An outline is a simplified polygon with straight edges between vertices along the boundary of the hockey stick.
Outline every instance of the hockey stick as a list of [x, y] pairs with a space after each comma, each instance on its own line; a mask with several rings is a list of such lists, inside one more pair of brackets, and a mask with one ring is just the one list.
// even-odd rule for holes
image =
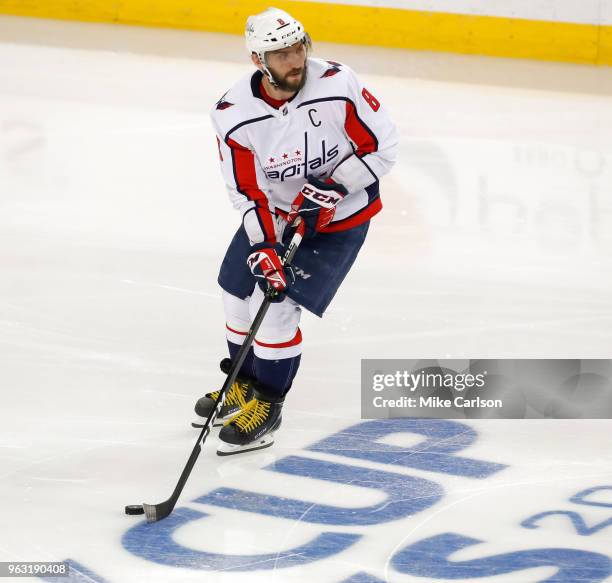
[[[171, 514], [200, 454], [202, 446], [210, 433], [212, 425], [219, 414], [225, 400], [226, 393], [234, 382], [252, 344], [260, 326], [269, 308], [271, 301], [277, 293], [274, 289], [270, 288], [266, 293], [263, 301], [251, 325], [249, 332], [236, 356], [234, 363], [221, 389], [214, 408], [210, 412], [189, 458], [181, 474], [177, 484], [170, 498], [158, 504], [149, 504], [143, 503], [142, 507], [146, 516], [147, 522], [152, 523], [163, 519]], [[302, 240], [305, 224], [300, 222], [282, 259], [283, 264], [290, 263], [294, 256]]]

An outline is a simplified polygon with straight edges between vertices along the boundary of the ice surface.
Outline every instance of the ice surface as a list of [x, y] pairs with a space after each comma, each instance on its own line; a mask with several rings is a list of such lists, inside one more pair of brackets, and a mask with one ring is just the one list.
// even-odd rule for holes
[[[274, 448], [237, 458], [218, 459], [211, 435], [173, 517], [150, 527], [122, 514], [124, 505], [160, 501], [169, 495], [197, 436], [189, 426], [193, 401], [219, 383], [218, 361], [224, 354], [224, 325], [216, 279], [217, 267], [238, 220], [223, 191], [208, 109], [249, 66], [238, 37], [0, 17], [0, 323], [2, 402], [0, 410], [0, 561], [73, 560], [73, 581], [141, 582], [356, 582], [475, 581], [507, 583], [604, 581], [609, 574], [612, 504], [612, 447], [609, 421], [471, 421], [458, 427], [471, 444], [456, 455], [495, 465], [478, 477], [465, 477], [449, 458], [415, 453], [424, 436], [410, 427], [371, 443], [368, 423], [340, 437], [343, 450], [307, 448], [359, 423], [359, 359], [383, 357], [610, 357], [612, 344], [612, 70], [323, 45], [316, 55], [349, 62], [398, 121], [402, 136], [398, 167], [383, 183], [384, 212], [373, 223], [366, 246], [325, 318], [303, 317], [304, 363], [285, 407], [284, 424]], [[352, 449], [398, 447], [430, 461], [429, 470], [350, 457]], [[454, 443], [442, 423], [436, 444]], [[570, 512], [532, 519], [547, 510]], [[605, 487], [570, 501], [575, 493]], [[311, 544], [327, 532], [320, 548]]]

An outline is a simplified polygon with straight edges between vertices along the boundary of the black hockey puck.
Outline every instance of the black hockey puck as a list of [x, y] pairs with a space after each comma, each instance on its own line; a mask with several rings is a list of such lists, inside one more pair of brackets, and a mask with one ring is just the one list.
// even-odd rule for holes
[[127, 505], [125, 508], [125, 514], [130, 515], [140, 515], [144, 514], [144, 509], [142, 505]]

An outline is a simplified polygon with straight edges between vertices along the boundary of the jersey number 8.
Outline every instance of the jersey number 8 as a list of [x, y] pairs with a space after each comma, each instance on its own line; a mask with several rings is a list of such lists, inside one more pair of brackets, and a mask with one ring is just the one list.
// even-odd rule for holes
[[364, 87], [362, 91], [362, 95], [364, 99], [370, 106], [374, 112], [377, 112], [380, 107], [380, 102]]

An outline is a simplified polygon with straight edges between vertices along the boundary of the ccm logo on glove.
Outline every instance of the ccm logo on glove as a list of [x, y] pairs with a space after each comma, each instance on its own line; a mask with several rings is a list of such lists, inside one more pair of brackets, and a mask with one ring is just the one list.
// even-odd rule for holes
[[324, 192], [313, 187], [307, 183], [302, 187], [301, 193], [304, 197], [316, 203], [320, 206], [328, 209], [334, 207], [343, 199], [343, 195], [335, 191], [326, 191]]
[[307, 176], [308, 182], [304, 185], [292, 204], [287, 219], [290, 224], [299, 216], [305, 224], [305, 236], [310, 238], [314, 236], [332, 222], [337, 204], [348, 194], [346, 188], [330, 179], [322, 181], [312, 176]]

